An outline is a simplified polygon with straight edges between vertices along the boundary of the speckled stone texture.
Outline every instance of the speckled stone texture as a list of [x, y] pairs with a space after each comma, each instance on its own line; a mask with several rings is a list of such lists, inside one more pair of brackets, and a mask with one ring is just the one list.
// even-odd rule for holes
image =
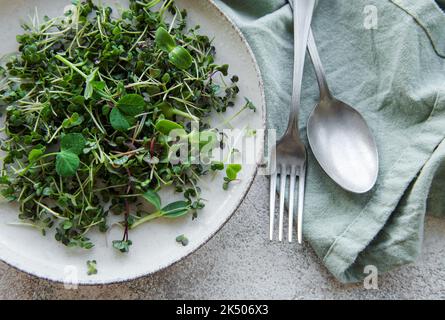
[[445, 221], [431, 217], [427, 219], [422, 255], [416, 264], [404, 267], [379, 277], [379, 290], [366, 290], [362, 284], [344, 286], [340, 284], [327, 273], [310, 247], [306, 245], [270, 243], [267, 239], [268, 217], [268, 179], [259, 175], [255, 181], [246, 199], [230, 222], [208, 243], [189, 257], [175, 265], [154, 275], [117, 285], [80, 287], [76, 290], [67, 290], [61, 285], [42, 280], [17, 271], [0, 262], [0, 299], [7, 299], [445, 299]]

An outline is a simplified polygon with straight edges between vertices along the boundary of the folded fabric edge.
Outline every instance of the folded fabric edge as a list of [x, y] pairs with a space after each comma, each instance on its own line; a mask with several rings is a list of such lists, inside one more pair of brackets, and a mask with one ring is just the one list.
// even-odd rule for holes
[[[369, 273], [365, 272], [367, 266], [375, 266], [378, 276], [385, 273], [396, 269], [416, 261], [420, 253], [421, 244], [413, 239], [409, 239], [409, 240], [395, 244], [391, 246], [374, 250], [366, 254], [368, 255], [366, 262], [358, 261], [344, 272], [344, 278], [348, 280], [343, 283], [353, 283], [362, 281]], [[400, 258], [401, 256], [406, 257], [410, 255], [406, 254], [407, 246], [414, 246], [418, 247], [416, 255], [409, 258]], [[398, 261], [395, 263], [390, 263], [387, 261]]]
[[417, 24], [424, 30], [430, 41], [436, 54], [445, 59], [445, 34], [442, 29], [445, 28], [445, 14], [439, 6], [434, 0], [418, 0], [414, 1], [408, 0], [389, 0], [395, 5], [412, 17]]
[[[424, 220], [428, 209], [427, 204], [427, 194], [430, 190], [437, 171], [445, 161], [445, 138], [440, 143], [425, 165], [421, 170], [418, 176], [410, 186], [408, 194], [404, 198], [399, 205], [403, 205], [404, 211], [412, 216], [418, 216], [420, 221], [416, 221], [410, 220], [408, 229], [406, 225], [400, 225], [401, 221], [407, 221], [405, 214], [391, 215], [387, 225], [392, 224], [389, 228], [384, 227], [375, 240], [358, 257], [354, 264], [346, 271], [347, 277], [358, 281], [363, 278], [365, 267], [371, 265], [376, 267], [379, 275], [396, 268], [416, 261], [420, 255], [423, 241], [424, 227]], [[394, 232], [398, 233], [399, 237], [391, 237], [391, 241], [379, 241], [386, 234], [390, 234]], [[412, 234], [411, 231], [417, 229], [417, 233]]]
[[[385, 182], [376, 187], [375, 193], [358, 216], [333, 243], [323, 258], [323, 262], [330, 272], [340, 281], [344, 283], [350, 283], [359, 281], [367, 275], [360, 273], [349, 272], [353, 266], [357, 258], [374, 239], [387, 222], [392, 213], [402, 198], [406, 190], [421, 170], [433, 152], [444, 138], [442, 124], [445, 119], [445, 115], [439, 114], [445, 106], [439, 103], [439, 97], [437, 97], [429, 119], [423, 124], [421, 132], [409, 147], [402, 153], [389, 172], [388, 176], [383, 178]], [[404, 177], [404, 183], [400, 186], [400, 177]], [[395, 189], [399, 189], [399, 194], [393, 195]], [[389, 265], [385, 271], [392, 269]], [[417, 168], [412, 169], [415, 163]]]

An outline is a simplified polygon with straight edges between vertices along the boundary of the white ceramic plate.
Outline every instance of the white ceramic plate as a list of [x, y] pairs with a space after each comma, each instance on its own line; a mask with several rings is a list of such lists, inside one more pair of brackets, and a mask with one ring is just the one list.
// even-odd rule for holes
[[[150, 274], [168, 266], [190, 254], [210, 239], [224, 224], [231, 216], [244, 198], [256, 174], [257, 165], [244, 165], [240, 182], [232, 185], [229, 191], [222, 191], [222, 176], [212, 181], [208, 179], [202, 184], [203, 198], [208, 199], [205, 209], [200, 212], [198, 218], [192, 221], [190, 216], [177, 221], [157, 221], [140, 227], [130, 233], [130, 239], [134, 242], [129, 254], [121, 254], [110, 246], [111, 240], [121, 237], [121, 230], [112, 230], [107, 239], [100, 232], [94, 233], [90, 237], [96, 245], [90, 252], [77, 249], [70, 249], [55, 241], [51, 233], [44, 238], [38, 231], [24, 227], [11, 226], [7, 224], [17, 221], [17, 207], [7, 203], [0, 203], [0, 259], [21, 270], [39, 277], [62, 282], [76, 281], [82, 284], [94, 284], [124, 281]], [[230, 64], [230, 73], [241, 77], [239, 106], [243, 103], [243, 96], [249, 97], [257, 107], [257, 113], [246, 112], [232, 123], [237, 128], [265, 129], [265, 105], [261, 78], [258, 67], [247, 43], [237, 28], [210, 0], [176, 0], [177, 5], [188, 10], [188, 26], [201, 25], [200, 32], [214, 38], [217, 51], [217, 61]], [[0, 56], [16, 50], [15, 36], [21, 32], [20, 22], [25, 20], [37, 10], [40, 16], [47, 15], [51, 17], [60, 16], [70, 0], [0, 0]], [[256, 144], [247, 145], [244, 151], [260, 160], [263, 150], [263, 132], [258, 130]], [[98, 275], [88, 276], [86, 272], [86, 260], [97, 260]], [[184, 233], [190, 241], [188, 246], [184, 247], [176, 243], [175, 238]], [[103, 1], [115, 6], [118, 2], [125, 6], [126, 1]]]

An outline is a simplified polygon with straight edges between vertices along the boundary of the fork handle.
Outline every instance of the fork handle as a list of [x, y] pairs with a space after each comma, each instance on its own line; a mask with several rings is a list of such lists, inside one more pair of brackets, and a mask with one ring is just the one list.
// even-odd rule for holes
[[311, 23], [316, 0], [294, 0], [293, 21], [294, 19], [294, 62], [293, 85], [292, 104], [287, 131], [287, 134], [295, 134], [298, 138], [298, 118], [301, 96], [301, 92], [303, 76], [306, 51]]

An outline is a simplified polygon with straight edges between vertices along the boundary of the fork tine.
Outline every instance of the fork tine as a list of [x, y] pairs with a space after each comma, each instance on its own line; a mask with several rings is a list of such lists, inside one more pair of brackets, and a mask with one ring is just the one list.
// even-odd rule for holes
[[296, 167], [292, 165], [290, 176], [289, 200], [288, 213], [288, 240], [290, 244], [292, 242], [293, 226], [293, 221], [294, 201], [295, 186], [296, 180]]
[[298, 243], [301, 244], [302, 242], [302, 236], [303, 214], [304, 203], [305, 189], [306, 171], [306, 167], [304, 164], [301, 170], [299, 178], [298, 203], [297, 228]]
[[276, 169], [271, 175], [270, 180], [270, 230], [270, 239], [272, 242], [273, 238], [274, 223], [275, 209], [276, 191], [277, 171]]
[[287, 176], [286, 168], [283, 164], [281, 168], [280, 179], [280, 194], [279, 215], [279, 234], [278, 239], [281, 243], [283, 236], [283, 223], [284, 209], [286, 184]]

